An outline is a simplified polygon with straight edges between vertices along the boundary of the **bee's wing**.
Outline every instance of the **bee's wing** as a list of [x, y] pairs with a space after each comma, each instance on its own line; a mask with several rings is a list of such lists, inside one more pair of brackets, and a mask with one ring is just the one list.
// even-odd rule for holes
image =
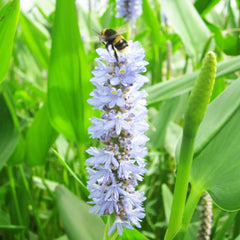
[[99, 43], [99, 36], [98, 35], [94, 35], [96, 36], [91, 36], [93, 37], [89, 38], [88, 42]]
[[122, 34], [127, 32], [129, 28], [129, 23], [127, 23], [117, 28], [116, 30], [118, 34]]

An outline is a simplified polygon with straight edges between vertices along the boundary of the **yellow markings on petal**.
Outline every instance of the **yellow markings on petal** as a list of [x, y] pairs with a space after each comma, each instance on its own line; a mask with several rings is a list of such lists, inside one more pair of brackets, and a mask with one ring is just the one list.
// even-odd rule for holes
[[116, 115], [115, 118], [121, 118], [121, 115]]
[[113, 94], [117, 94], [117, 91], [115, 90], [111, 90], [112, 95]]
[[127, 71], [123, 69], [122, 69], [118, 72], [121, 73], [125, 73]]

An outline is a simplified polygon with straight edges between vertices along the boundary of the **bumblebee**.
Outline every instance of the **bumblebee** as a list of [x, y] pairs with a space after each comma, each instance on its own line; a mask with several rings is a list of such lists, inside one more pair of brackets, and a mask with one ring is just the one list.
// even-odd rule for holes
[[114, 55], [116, 59], [118, 65], [119, 65], [119, 61], [117, 53], [117, 51], [121, 52], [127, 48], [128, 47], [128, 43], [124, 37], [117, 33], [118, 32], [112, 29], [107, 28], [103, 30], [99, 34], [99, 42], [104, 44], [108, 52], [108, 47], [111, 46], [114, 52]]

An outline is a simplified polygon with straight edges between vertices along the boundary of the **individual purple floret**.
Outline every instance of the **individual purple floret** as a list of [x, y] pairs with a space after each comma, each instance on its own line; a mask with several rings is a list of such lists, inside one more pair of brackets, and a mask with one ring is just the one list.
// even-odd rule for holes
[[124, 17], [125, 21], [133, 21], [137, 18], [142, 14], [142, 0], [117, 0], [117, 17]]
[[108, 231], [109, 236], [116, 229], [121, 236], [123, 232], [123, 227], [133, 229], [133, 225], [139, 228], [141, 227], [140, 222], [145, 216], [142, 204], [145, 199], [143, 192], [135, 189], [139, 181], [143, 180], [143, 174], [146, 173], [144, 158], [147, 154], [145, 143], [149, 140], [143, 133], [148, 129], [148, 125], [144, 118], [147, 112], [145, 98], [148, 94], [143, 90], [139, 90], [148, 79], [139, 73], [147, 71], [145, 67], [148, 63], [144, 59], [145, 55], [143, 49], [138, 46], [138, 42], [128, 41], [129, 46], [124, 53], [117, 52], [119, 61], [117, 62], [116, 58], [112, 49], [96, 49], [100, 57], [96, 59], [97, 65], [92, 73], [95, 76], [90, 80], [96, 87], [90, 95], [93, 97], [87, 101], [95, 108], [104, 111], [100, 118], [93, 117], [90, 121], [93, 123], [88, 129], [92, 138], [97, 138], [104, 147], [102, 149], [94, 147], [90, 147], [86, 152], [92, 156], [85, 161], [90, 167], [86, 168], [89, 174], [88, 188], [91, 192], [89, 196], [94, 206], [90, 210], [91, 213], [97, 213], [99, 216], [104, 215], [115, 215], [115, 221]]

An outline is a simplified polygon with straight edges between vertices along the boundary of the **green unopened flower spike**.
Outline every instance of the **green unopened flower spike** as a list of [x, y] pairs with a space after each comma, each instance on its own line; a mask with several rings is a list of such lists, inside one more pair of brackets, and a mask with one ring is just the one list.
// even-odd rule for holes
[[201, 68], [198, 78], [194, 85], [188, 101], [188, 104], [186, 109], [185, 116], [181, 146], [179, 158], [178, 170], [177, 173], [172, 206], [168, 229], [164, 239], [167, 240], [172, 240], [179, 231], [181, 227], [186, 197], [187, 195], [188, 185], [192, 162], [194, 150], [194, 144], [196, 135], [200, 124], [204, 116], [212, 93], [213, 87], [215, 81], [216, 67], [216, 57], [213, 52], [209, 52], [206, 57]]
[[188, 104], [185, 115], [184, 134], [190, 137], [195, 137], [199, 126], [205, 114], [212, 92], [215, 80], [217, 62], [216, 61], [216, 57], [214, 53], [210, 51], [206, 56], [200, 71], [200, 73], [194, 85], [193, 89], [189, 98]]

